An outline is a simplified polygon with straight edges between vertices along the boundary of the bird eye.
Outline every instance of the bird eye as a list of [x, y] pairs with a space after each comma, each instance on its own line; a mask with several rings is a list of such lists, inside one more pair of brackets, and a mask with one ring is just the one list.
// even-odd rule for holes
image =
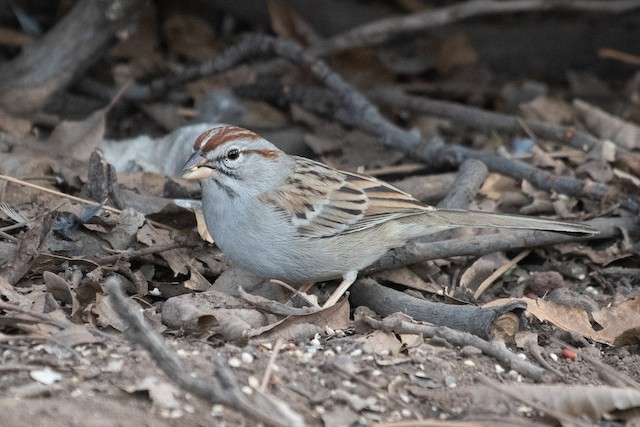
[[239, 158], [240, 154], [239, 150], [235, 148], [233, 148], [229, 150], [226, 155], [227, 159], [231, 160], [235, 160]]

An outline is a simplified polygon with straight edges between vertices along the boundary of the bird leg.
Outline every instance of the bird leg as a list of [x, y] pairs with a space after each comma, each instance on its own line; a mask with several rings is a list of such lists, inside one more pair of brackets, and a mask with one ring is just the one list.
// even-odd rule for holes
[[357, 277], [357, 271], [349, 271], [343, 275], [343, 279], [337, 288], [331, 295], [327, 301], [323, 304], [322, 309], [327, 308], [335, 305], [342, 296], [355, 281]]

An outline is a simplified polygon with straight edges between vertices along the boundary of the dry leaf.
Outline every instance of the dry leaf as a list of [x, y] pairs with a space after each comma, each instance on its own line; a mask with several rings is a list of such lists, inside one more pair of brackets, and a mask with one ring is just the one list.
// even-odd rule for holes
[[[173, 249], [168, 251], [164, 251], [158, 254], [161, 257], [168, 263], [175, 276], [180, 275], [187, 275], [190, 269], [190, 263], [196, 260], [191, 260], [185, 249]], [[157, 229], [147, 223], [138, 230], [137, 239], [139, 242], [151, 247], [160, 244], [166, 244], [173, 241], [168, 231]]]
[[356, 341], [365, 353], [385, 356], [397, 354], [403, 346], [402, 342], [400, 342], [394, 333], [380, 330], [376, 330], [364, 336], [359, 337]]
[[47, 291], [51, 293], [56, 300], [67, 304], [71, 305], [73, 300], [69, 285], [66, 280], [53, 273], [49, 271], [43, 272], [43, 277]]
[[578, 386], [556, 385], [510, 385], [509, 390], [527, 400], [534, 400], [546, 407], [563, 414], [577, 418], [585, 417], [595, 421], [603, 418], [616, 419], [625, 419], [614, 415], [622, 411], [637, 410], [640, 405], [640, 391], [632, 388], [618, 388], [606, 386]]
[[212, 58], [220, 51], [220, 46], [216, 40], [216, 36], [214, 30], [210, 24], [202, 18], [194, 15], [176, 14], [167, 19], [163, 24], [162, 27], [169, 50], [172, 54], [182, 56], [193, 62], [202, 62]]
[[443, 41], [440, 47], [436, 60], [437, 67], [439, 72], [444, 75], [456, 68], [460, 66], [474, 64], [478, 61], [478, 54], [464, 33], [458, 33]]
[[49, 137], [47, 143], [51, 149], [81, 161], [88, 161], [91, 154], [101, 143], [104, 137], [106, 122], [106, 114], [110, 108], [110, 105], [94, 112], [84, 119], [79, 121], [66, 120], [57, 125]]
[[397, 269], [387, 270], [374, 274], [377, 279], [384, 280], [403, 285], [409, 288], [436, 294], [443, 293], [443, 288], [433, 283], [428, 283], [423, 280], [417, 275], [406, 267]]
[[184, 330], [186, 333], [220, 335], [226, 340], [233, 341], [243, 338], [244, 331], [267, 325], [267, 318], [263, 313], [247, 307], [246, 303], [239, 299], [211, 289], [206, 292], [195, 294], [186, 294], [170, 298], [163, 304], [162, 315], [162, 322], [170, 328]]
[[258, 342], [267, 341], [273, 341], [279, 338], [286, 340], [309, 338], [318, 333], [325, 333], [326, 327], [336, 330], [346, 329], [350, 325], [349, 318], [349, 304], [347, 298], [344, 298], [335, 305], [318, 311], [313, 313], [297, 316], [289, 316], [282, 320], [262, 328], [255, 329], [247, 332], [247, 336]]
[[527, 103], [520, 104], [519, 108], [523, 119], [527, 121], [539, 122], [551, 125], [560, 125], [572, 123], [574, 115], [574, 112], [570, 104], [561, 99], [548, 96], [540, 96]]
[[[570, 307], [545, 300], [539, 299], [521, 298], [523, 299], [502, 299], [493, 301], [485, 306], [492, 306], [504, 304], [513, 301], [522, 301], [527, 303], [527, 312], [534, 316], [541, 321], [547, 321], [565, 330], [577, 333], [589, 339], [603, 343], [617, 346], [635, 344], [640, 343], [640, 298], [626, 300], [622, 303], [589, 313], [582, 308]], [[598, 325], [599, 330], [595, 329], [590, 320], [590, 315]]]
[[508, 261], [502, 252], [498, 252], [482, 256], [475, 261], [470, 267], [465, 270], [460, 279], [460, 286], [475, 291], [482, 282], [492, 274], [495, 270]]
[[124, 250], [129, 249], [136, 240], [138, 232], [145, 222], [145, 218], [142, 213], [127, 208], [126, 210], [118, 214], [111, 214], [109, 219], [117, 224], [110, 232], [102, 233], [100, 234], [102, 238], [109, 242], [113, 249], [118, 250]]
[[128, 393], [136, 393], [142, 391], [147, 391], [155, 406], [165, 409], [173, 409], [181, 407], [181, 402], [176, 398], [180, 393], [179, 389], [174, 385], [163, 380], [157, 377], [146, 377], [139, 382], [121, 388]]

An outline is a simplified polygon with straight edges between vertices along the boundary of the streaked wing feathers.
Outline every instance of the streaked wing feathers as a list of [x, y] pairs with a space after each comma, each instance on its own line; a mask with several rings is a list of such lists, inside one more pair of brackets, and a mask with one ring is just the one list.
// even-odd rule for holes
[[371, 177], [339, 171], [317, 162], [296, 156], [296, 166], [290, 178], [278, 188], [260, 196], [263, 202], [271, 204], [286, 214], [290, 215], [291, 221], [297, 228], [300, 236], [311, 237], [327, 237], [355, 232], [369, 228], [393, 219], [422, 213], [433, 208], [422, 204], [409, 195], [390, 185]]

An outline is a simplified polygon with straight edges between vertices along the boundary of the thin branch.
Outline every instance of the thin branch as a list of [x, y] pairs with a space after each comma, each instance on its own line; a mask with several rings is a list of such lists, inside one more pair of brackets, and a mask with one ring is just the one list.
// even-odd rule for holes
[[413, 323], [409, 321], [400, 319], [399, 316], [391, 315], [380, 321], [366, 316], [364, 318], [365, 322], [374, 328], [399, 334], [421, 334], [426, 337], [438, 337], [453, 345], [462, 347], [468, 345], [473, 346], [481, 350], [483, 354], [493, 357], [508, 368], [516, 371], [536, 381], [542, 381], [547, 371], [522, 359], [508, 349], [503, 342], [497, 341], [487, 341], [475, 335], [442, 326], [433, 326]]
[[634, 0], [608, 0], [602, 1], [584, 0], [551, 1], [547, 0], [472, 0], [436, 9], [430, 9], [405, 16], [386, 18], [357, 27], [335, 36], [313, 47], [310, 52], [315, 55], [324, 56], [363, 46], [378, 45], [404, 34], [412, 34], [418, 32], [422, 32], [473, 17], [521, 12], [528, 12], [558, 10], [610, 13], [620, 13], [639, 8], [640, 4]]
[[255, 390], [255, 398], [262, 400], [258, 402], [249, 402], [241, 391], [234, 376], [225, 360], [220, 357], [214, 359], [214, 373], [212, 377], [205, 379], [191, 376], [183, 367], [176, 356], [169, 351], [162, 341], [161, 337], [146, 325], [141, 314], [133, 308], [121, 289], [117, 279], [109, 278], [105, 284], [115, 312], [122, 318], [129, 327], [127, 333], [131, 342], [143, 346], [149, 353], [158, 366], [177, 384], [186, 391], [193, 394], [210, 403], [227, 405], [258, 421], [270, 426], [287, 426], [292, 425], [303, 426], [302, 418], [290, 410], [286, 404]]
[[[305, 52], [299, 44], [289, 40], [282, 40], [262, 35], [250, 35], [212, 60], [199, 66], [191, 68], [179, 75], [155, 81], [148, 87], [138, 88], [130, 94], [151, 96], [162, 93], [170, 88], [195, 78], [227, 70], [244, 60], [276, 55], [307, 70], [337, 97], [339, 108], [335, 113], [337, 120], [380, 138], [384, 144], [405, 152], [431, 165], [456, 167], [466, 160], [472, 158], [484, 162], [490, 170], [519, 179], [526, 179], [539, 189], [555, 191], [571, 195], [599, 199], [618, 200], [618, 194], [615, 190], [602, 184], [577, 179], [567, 176], [557, 176], [518, 161], [501, 158], [493, 154], [473, 150], [460, 146], [425, 141], [417, 134], [398, 127], [383, 116], [375, 105], [330, 68], [325, 62]], [[634, 212], [640, 211], [640, 200], [632, 197], [622, 197], [618, 201], [621, 206]]]

